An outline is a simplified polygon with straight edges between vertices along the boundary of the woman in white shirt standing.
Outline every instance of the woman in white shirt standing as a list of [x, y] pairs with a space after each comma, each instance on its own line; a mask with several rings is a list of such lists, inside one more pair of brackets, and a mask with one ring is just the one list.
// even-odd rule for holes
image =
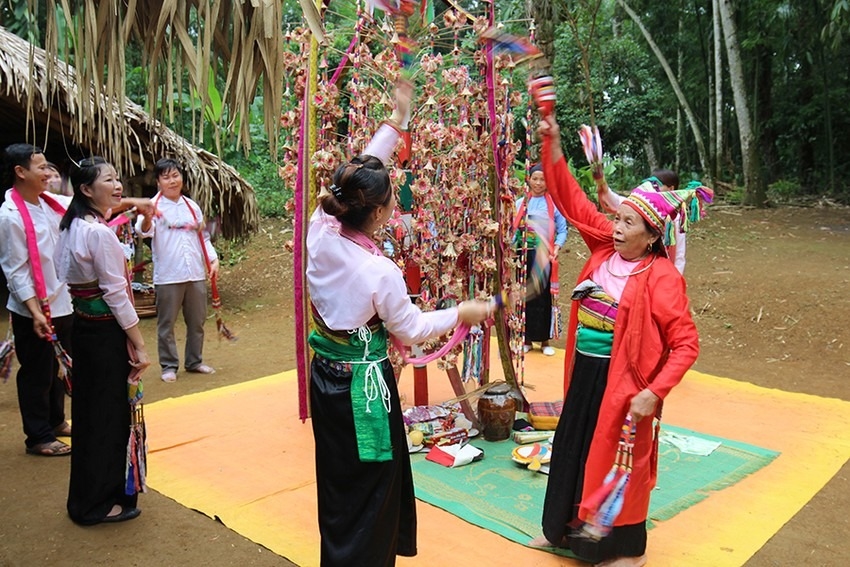
[[181, 165], [173, 159], [161, 159], [154, 166], [159, 191], [153, 200], [159, 216], [145, 215], [137, 220], [137, 229], [143, 238], [152, 238], [153, 280], [156, 292], [158, 351], [159, 363], [162, 369], [161, 379], [166, 382], [174, 382], [177, 378], [179, 359], [174, 332], [175, 323], [181, 310], [186, 324], [186, 340], [184, 358], [184, 366], [188, 372], [211, 374], [215, 372], [212, 367], [203, 363], [204, 323], [206, 319], [207, 295], [206, 281], [207, 275], [206, 257], [209, 259], [209, 277], [216, 277], [219, 266], [217, 254], [204, 227], [203, 213], [197, 203], [183, 194], [185, 174]]
[[311, 364], [310, 402], [315, 441], [319, 523], [321, 538], [321, 562], [322, 566], [394, 565], [396, 556], [416, 555], [416, 518], [411, 470], [396, 382], [387, 354], [388, 333], [409, 345], [447, 332], [462, 322], [475, 325], [487, 317], [492, 305], [485, 301], [465, 301], [453, 308], [425, 313], [411, 303], [401, 271], [393, 261], [383, 255], [370, 236], [389, 220], [396, 203], [386, 165], [409, 110], [412, 88], [404, 83], [398, 90], [396, 112], [379, 129], [363, 154], [336, 169], [330, 190], [319, 195], [319, 206], [311, 218], [307, 240], [307, 278], [315, 327], [308, 340], [316, 353]]
[[[141, 372], [150, 364], [132, 300], [125, 259], [118, 237], [106, 223], [112, 210], [119, 208], [122, 198], [122, 184], [114, 168], [101, 157], [84, 159], [71, 174], [74, 197], [60, 224], [60, 235], [55, 252], [54, 261], [60, 280], [67, 282], [74, 306], [72, 341], [74, 352], [74, 387], [72, 400], [73, 426], [73, 447], [67, 509], [72, 521], [82, 525], [130, 520], [140, 515], [135, 487], [128, 488], [125, 475], [130, 422], [130, 408], [127, 383], [132, 367]], [[136, 205], [150, 214], [152, 205]], [[128, 341], [134, 353], [128, 352]]]

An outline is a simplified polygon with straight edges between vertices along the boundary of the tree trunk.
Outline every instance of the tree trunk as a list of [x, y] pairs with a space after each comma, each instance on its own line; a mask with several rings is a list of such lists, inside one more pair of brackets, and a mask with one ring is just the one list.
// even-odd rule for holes
[[[682, 115], [681, 107], [677, 107], [676, 121], [675, 156], [674, 166], [673, 170], [679, 172], [683, 147]], [[677, 42], [678, 46], [677, 53], [677, 79], [681, 82], [684, 76], [684, 59], [682, 47], [681, 48], [684, 26], [681, 10], [678, 19], [678, 35]]]
[[724, 109], [723, 100], [723, 51], [721, 21], [719, 10], [719, 0], [713, 0], [713, 30], [714, 40], [713, 44], [714, 60], [714, 154], [712, 178], [716, 186], [716, 181], [721, 179], [722, 175], [723, 143], [724, 138], [723, 125]]
[[732, 88], [740, 139], [745, 187], [744, 204], [766, 207], [766, 192], [760, 176], [760, 168], [756, 142], [753, 133], [749, 109], [747, 105], [747, 97], [746, 88], [736, 29], [729, 0], [718, 0], [719, 8], [724, 35], [730, 74], [730, 84]]
[[[799, 143], [797, 166], [799, 182], [802, 189], [807, 193], [814, 194], [817, 188], [816, 176], [815, 174], [817, 166], [815, 141], [817, 140], [817, 126], [810, 121], [806, 121], [802, 126], [798, 137]], [[800, 63], [799, 71], [801, 88], [799, 94], [797, 104], [801, 107], [816, 97], [813, 86], [814, 82], [813, 76], [814, 71], [809, 59], [803, 58]]]
[[659, 168], [660, 166], [656, 151], [651, 138], [647, 138], [644, 142], [644, 151], [646, 155], [647, 161], [650, 171], [654, 170]]
[[768, 46], [760, 45], [756, 50], [757, 71], [755, 75], [756, 81], [756, 103], [755, 116], [758, 129], [757, 135], [758, 147], [763, 174], [763, 183], [766, 187], [776, 180], [776, 175], [779, 170], [778, 157], [776, 147], [777, 133], [775, 128], [771, 126], [773, 115], [772, 93], [773, 81], [773, 53]]
[[560, 21], [556, 9], [551, 0], [534, 1], [530, 0], [526, 0], [526, 12], [533, 20], [536, 28], [535, 35], [535, 43], [541, 51], [549, 63], [554, 62], [554, 49], [555, 31]]
[[617, 0], [617, 2], [627, 13], [641, 31], [665, 72], [673, 90], [676, 95], [680, 105], [685, 113], [692, 131], [698, 151], [701, 166], [704, 171], [708, 171], [708, 161], [704, 143], [699, 128], [698, 122], [681, 88], [677, 79], [665, 57], [657, 45], [649, 32], [642, 23], [637, 13], [629, 6], [625, 0]]

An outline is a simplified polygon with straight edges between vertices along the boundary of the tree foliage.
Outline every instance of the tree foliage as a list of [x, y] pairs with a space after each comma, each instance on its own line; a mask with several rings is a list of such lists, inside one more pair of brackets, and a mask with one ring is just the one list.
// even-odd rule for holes
[[[622, 189], [641, 179], [652, 166], [678, 167], [683, 179], [714, 176], [721, 193], [753, 192], [759, 188], [745, 186], [742, 148], [737, 121], [742, 109], [734, 103], [725, 53], [719, 91], [715, 91], [714, 14], [711, 0], [665, 3], [648, 0], [627, 1], [673, 71], [683, 97], [693, 111], [695, 126], [710, 142], [710, 167], [702, 165], [694, 134], [681, 117], [682, 104], [644, 34], [624, 10], [622, 0], [497, 0], [498, 11], [513, 33], [528, 33], [528, 18], [537, 16], [536, 31], [547, 50], [552, 46], [550, 57], [558, 91], [558, 116], [565, 133], [595, 119], [601, 129], [608, 154], [622, 166], [612, 183]], [[760, 164], [759, 184], [783, 189], [767, 192], [772, 199], [787, 195], [789, 186], [798, 186], [797, 194], [828, 197], [850, 202], [850, 140], [842, 135], [850, 126], [850, 40], [850, 0], [731, 0], [744, 81], [745, 105], [752, 118], [754, 143]], [[253, 153], [277, 153], [276, 128], [270, 113], [284, 94], [287, 77], [268, 76], [268, 70], [233, 68], [228, 47], [234, 39], [246, 37], [246, 21], [239, 11], [252, 14], [251, 29], [267, 24], [279, 29], [284, 40], [286, 27], [300, 24], [300, 6], [293, 0], [287, 0], [268, 12], [281, 20], [271, 23], [247, 1], [229, 0], [223, 4], [234, 16], [229, 19], [219, 16], [218, 25], [242, 23], [243, 28], [220, 27], [207, 49], [188, 49], [206, 38], [198, 0], [190, 1], [186, 17], [169, 18], [162, 44], [145, 34], [107, 32], [101, 36], [128, 38], [120, 58], [104, 58], [107, 68], [90, 70], [89, 77], [112, 77], [113, 85], [126, 85], [128, 96], [148, 106], [184, 134], [228, 156], [235, 143], [215, 148], [215, 128], [241, 133], [251, 163]], [[74, 26], [99, 4], [90, 0], [0, 0], [0, 24], [33, 42], [58, 50], [69, 49], [68, 60], [83, 60]], [[187, 53], [210, 54], [204, 69], [173, 65], [169, 70], [150, 66], [151, 60], [166, 61], [170, 54], [175, 62]], [[356, 14], [355, 1], [334, 2], [326, 18], [329, 26], [342, 25]], [[578, 144], [565, 137], [565, 149], [579, 161]], [[145, 20], [139, 7], [133, 20], [127, 15], [125, 20], [136, 25]], [[463, 1], [456, 4], [475, 11], [480, 2]], [[437, 12], [451, 9], [447, 3], [437, 2]], [[161, 112], [177, 103], [176, 113]], [[113, 53], [100, 47], [92, 53]], [[160, 86], [154, 94], [149, 87], [154, 83]], [[122, 81], [113, 80], [123, 70]], [[61, 7], [70, 6], [70, 16]]]

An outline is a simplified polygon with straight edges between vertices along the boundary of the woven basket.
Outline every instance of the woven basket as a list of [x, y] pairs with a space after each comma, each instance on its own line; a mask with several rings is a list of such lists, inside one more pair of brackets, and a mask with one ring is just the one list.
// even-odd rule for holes
[[142, 283], [141, 290], [136, 283], [133, 290], [135, 305], [135, 310], [140, 318], [154, 317], [157, 313], [156, 302], [156, 293], [154, 287]]

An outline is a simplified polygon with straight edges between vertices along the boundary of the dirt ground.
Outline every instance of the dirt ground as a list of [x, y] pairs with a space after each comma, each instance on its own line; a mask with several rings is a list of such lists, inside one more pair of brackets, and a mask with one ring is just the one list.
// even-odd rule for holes
[[[687, 277], [692, 306], [701, 337], [702, 351], [695, 370], [783, 390], [850, 400], [850, 333], [850, 208], [786, 208], [759, 210], [714, 206], [709, 217], [689, 235]], [[69, 460], [25, 456], [13, 378], [0, 388], [0, 566], [64, 565], [235, 565], [284, 566], [292, 563], [216, 522], [153, 491], [140, 497], [141, 517], [133, 523], [80, 528], [68, 520], [65, 511]], [[233, 345], [216, 341], [213, 321], [209, 321], [205, 360], [219, 371], [210, 377], [181, 374], [175, 384], [164, 384], [154, 368], [146, 374], [146, 399], [148, 403], [260, 377], [293, 367], [292, 259], [283, 244], [293, 236], [281, 221], [265, 221], [259, 234], [244, 247], [224, 247], [223, 272], [220, 285], [227, 324], [241, 339]], [[798, 565], [850, 565], [850, 528], [845, 510], [850, 509], [850, 464], [848, 464], [746, 564], [750, 567]], [[583, 244], [572, 234], [561, 260], [561, 282], [573, 281], [583, 255]], [[142, 326], [149, 346], [155, 344], [154, 320], [145, 319]], [[269, 450], [283, 441], [270, 433]], [[6, 334], [5, 311], [1, 311], [0, 332]], [[281, 404], [295, 404], [297, 400], [281, 400]]]

